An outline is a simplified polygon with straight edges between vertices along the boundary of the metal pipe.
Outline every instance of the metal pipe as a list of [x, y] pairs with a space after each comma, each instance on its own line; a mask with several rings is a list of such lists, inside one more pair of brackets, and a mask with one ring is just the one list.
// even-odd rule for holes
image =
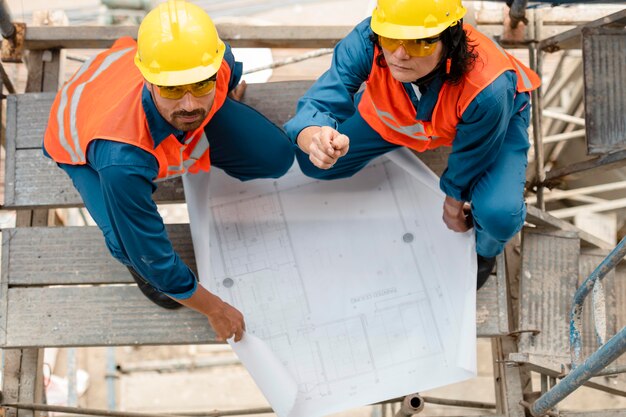
[[301, 55], [287, 58], [283, 60], [274, 62], [270, 64], [258, 67], [252, 68], [248, 70], [243, 71], [243, 75], [258, 72], [265, 70], [272, 69], [295, 63], [325, 55], [331, 54], [334, 50], [331, 48], [323, 48], [305, 53]]
[[626, 373], [626, 365], [619, 365], [617, 366], [611, 366], [606, 368], [602, 371], [597, 373], [595, 376], [609, 376], [618, 374], [622, 373]]
[[[620, 190], [626, 188], [626, 181], [612, 182], [614, 183], [603, 184], [567, 190], [552, 190], [544, 196], [544, 201], [548, 201], [564, 199], [581, 195], [590, 194], [594, 194], [603, 192]], [[528, 203], [532, 203], [536, 200], [534, 196], [531, 196], [527, 198]]]
[[16, 30], [14, 25], [13, 25], [9, 10], [5, 0], [0, 0], [0, 32], [5, 39], [11, 39], [15, 36]]
[[581, 365], [574, 369], [564, 378], [557, 384], [533, 403], [530, 407], [531, 414], [534, 416], [541, 416], [545, 414], [558, 403], [591, 378], [626, 351], [626, 327], [624, 327], [614, 336], [595, 352]]
[[596, 203], [584, 205], [562, 209], [558, 209], [550, 211], [551, 215], [558, 218], [567, 218], [572, 217], [581, 212], [589, 213], [590, 212], [599, 212], [612, 210], [619, 209], [626, 207], [626, 197], [621, 199], [614, 200], [610, 200], [600, 203]]
[[586, 132], [583, 128], [578, 130], [575, 130], [570, 132], [566, 132], [552, 135], [544, 137], [543, 142], [545, 144], [580, 138], [584, 138], [586, 136]]
[[[536, 192], [537, 200], [537, 207], [542, 210], [546, 209], [543, 197], [544, 186], [542, 185], [545, 180], [545, 168], [542, 132], [541, 99], [541, 86], [537, 89], [532, 91], [531, 95], [532, 103], [532, 118], [533, 134], [535, 158], [535, 173], [538, 183]], [[541, 63], [540, 59], [541, 51], [536, 48], [536, 44], [532, 44], [529, 50], [530, 59], [534, 71], [539, 73]]]
[[151, 0], [101, 0], [101, 3], [110, 9], [129, 9], [149, 11], [151, 8]]
[[141, 372], [171, 372], [192, 369], [199, 369], [231, 365], [240, 365], [241, 361], [235, 356], [229, 356], [227, 357], [214, 357], [195, 359], [183, 359], [141, 362], [133, 364], [129, 364], [116, 368], [120, 373]]
[[496, 409], [496, 404], [492, 403], [479, 402], [475, 401], [458, 400], [450, 399], [445, 399], [423, 396], [422, 398], [425, 403], [441, 405], [450, 406], [469, 408], [488, 409]]
[[553, 110], [545, 109], [541, 112], [543, 116], [566, 122], [580, 126], [585, 127], [585, 119], [580, 117], [573, 116], [568, 114], [561, 113]]
[[121, 411], [114, 411], [74, 407], [46, 405], [42, 404], [24, 403], [10, 403], [1, 405], [4, 407], [36, 411], [51, 412], [109, 417], [179, 417], [196, 416], [213, 417], [230, 416], [272, 413], [272, 408], [267, 407], [235, 410], [206, 412], [207, 413], [194, 413], [161, 414]]
[[116, 387], [115, 383], [116, 377], [116, 368], [115, 347], [109, 346], [111, 347], [107, 347], [106, 354], [106, 375], [107, 397], [107, 408], [110, 410], [116, 410]]
[[[572, 308], [570, 312], [570, 349], [572, 364], [572, 369], [576, 369], [578, 363], [579, 363], [582, 352], [581, 324], [583, 304], [585, 299], [589, 292], [593, 289], [594, 285], [597, 280], [602, 280], [606, 275], [610, 271], [626, 256], [626, 238], [625, 236], [610, 253], [579, 287], [574, 296]], [[608, 342], [592, 355], [588, 360], [605, 347]]]
[[67, 405], [73, 407], [78, 406], [77, 381], [77, 367], [76, 348], [68, 348], [66, 358], [67, 356]]
[[421, 412], [424, 408], [424, 400], [418, 393], [405, 396], [402, 402], [399, 410], [395, 413], [394, 417], [409, 417], [413, 415]]

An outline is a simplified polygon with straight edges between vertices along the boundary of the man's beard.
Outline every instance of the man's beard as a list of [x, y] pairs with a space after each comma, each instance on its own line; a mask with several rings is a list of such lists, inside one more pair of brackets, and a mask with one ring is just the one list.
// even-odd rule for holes
[[[172, 113], [171, 118], [171, 124], [177, 129], [186, 132], [195, 130], [201, 126], [206, 117], [207, 113], [205, 109], [199, 108], [189, 112], [185, 111], [179, 111]], [[195, 121], [191, 122], [186, 122], [180, 119], [180, 117], [192, 117], [194, 116], [199, 116]]]

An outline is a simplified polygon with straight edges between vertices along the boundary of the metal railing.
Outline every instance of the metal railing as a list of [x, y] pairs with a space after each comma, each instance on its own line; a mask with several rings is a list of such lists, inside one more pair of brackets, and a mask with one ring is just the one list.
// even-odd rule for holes
[[[601, 372], [611, 363], [626, 351], [626, 326], [606, 342], [598, 327], [605, 326], [605, 319], [596, 320], [596, 334], [601, 347], [592, 354], [580, 365], [580, 360], [582, 349], [582, 331], [581, 333], [583, 304], [588, 294], [595, 288], [600, 288], [601, 281], [626, 255], [626, 236], [620, 242], [580, 286], [575, 294], [570, 315], [570, 348], [572, 360], [572, 370], [562, 380], [531, 404], [522, 404], [528, 407], [532, 415], [539, 416], [550, 414], [549, 410], [591, 378], [607, 372]], [[593, 308], [594, 312], [604, 311], [605, 297], [598, 297], [593, 300]], [[625, 371], [624, 367], [615, 367], [608, 372], [616, 373]]]

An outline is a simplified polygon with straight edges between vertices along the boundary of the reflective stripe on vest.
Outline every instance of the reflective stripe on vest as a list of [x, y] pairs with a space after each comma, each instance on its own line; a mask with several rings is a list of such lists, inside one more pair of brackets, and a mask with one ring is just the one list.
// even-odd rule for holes
[[391, 129], [397, 132], [411, 137], [417, 140], [431, 140], [426, 134], [423, 124], [419, 121], [412, 125], [401, 125], [396, 121], [391, 113], [383, 111], [377, 108], [374, 102], [371, 104], [382, 122]]
[[[67, 106], [67, 89], [74, 83], [70, 82], [64, 86], [57, 114], [57, 119], [59, 123], [59, 139], [61, 145], [70, 155], [74, 163], [85, 162], [86, 158], [80, 146], [80, 141], [77, 126], [76, 114], [82, 93], [86, 85], [98, 76], [112, 64], [134, 48], [126, 48], [108, 55], [104, 60], [88, 80], [78, 85], [73, 94], [70, 106], [70, 131], [72, 147], [68, 139], [65, 134], [63, 119], [64, 113]], [[77, 79], [90, 67], [94, 57], [84, 64], [73, 78]]]
[[[181, 171], [186, 172], [195, 162], [199, 160], [202, 155], [209, 149], [209, 144], [208, 139], [205, 132], [203, 132], [200, 138], [197, 142], [191, 153], [187, 159], [183, 158], [183, 154], [186, 148], [181, 146], [180, 150], [180, 154], [181, 164], [176, 166], [168, 166], [168, 171], [172, 171], [176, 173]], [[189, 138], [185, 143], [186, 145], [191, 142], [193, 138]]]
[[517, 74], [519, 80], [521, 80], [523, 86], [523, 90], [527, 91], [531, 91], [536, 88], [534, 84], [529, 77], [526, 71], [526, 68], [523, 68], [521, 64], [513, 57], [509, 54], [506, 51], [501, 45], [494, 41], [493, 42], [497, 49], [501, 51], [511, 62], [514, 65], [516, 74]]

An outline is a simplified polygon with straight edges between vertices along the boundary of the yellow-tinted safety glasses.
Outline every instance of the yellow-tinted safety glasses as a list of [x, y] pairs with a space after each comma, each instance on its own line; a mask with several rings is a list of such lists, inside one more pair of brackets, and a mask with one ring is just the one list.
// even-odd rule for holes
[[420, 39], [396, 39], [379, 36], [380, 45], [385, 49], [394, 52], [401, 46], [403, 46], [408, 55], [412, 57], [423, 57], [432, 55], [436, 49], [436, 45], [440, 40], [439, 36], [430, 38]]
[[195, 83], [175, 86], [156, 86], [160, 96], [164, 98], [177, 100], [183, 98], [186, 93], [190, 92], [193, 96], [198, 98], [209, 94], [215, 88], [217, 75], [215, 75], [210, 78]]

